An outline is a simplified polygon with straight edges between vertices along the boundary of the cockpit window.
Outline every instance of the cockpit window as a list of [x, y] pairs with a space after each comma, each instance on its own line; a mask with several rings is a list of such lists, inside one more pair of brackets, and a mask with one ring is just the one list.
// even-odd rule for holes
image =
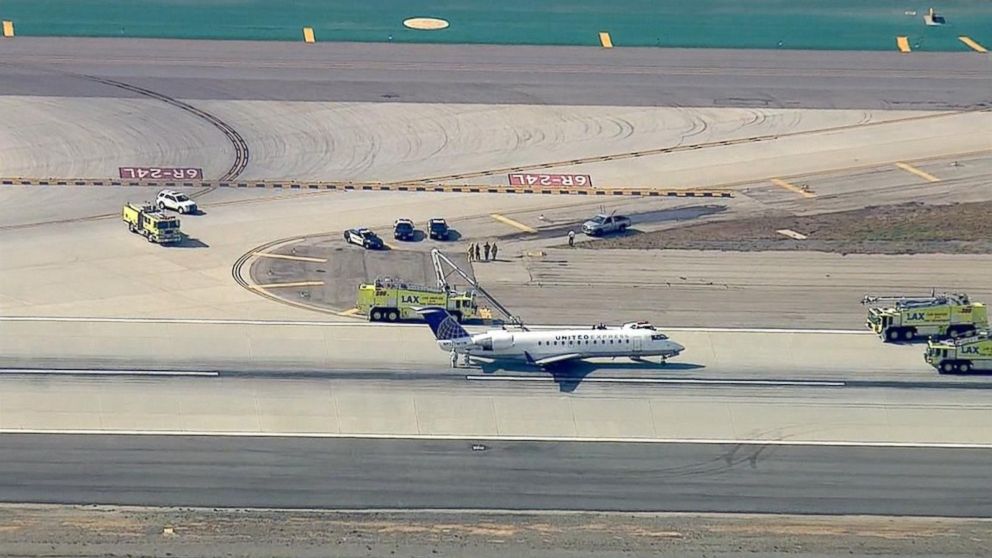
[[657, 333], [658, 334], [653, 334], [651, 337], [652, 340], [667, 340], [668, 338], [665, 334]]

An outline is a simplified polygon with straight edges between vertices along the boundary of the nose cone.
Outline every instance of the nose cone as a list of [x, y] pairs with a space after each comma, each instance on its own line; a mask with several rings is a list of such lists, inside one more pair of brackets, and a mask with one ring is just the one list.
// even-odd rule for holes
[[672, 341], [673, 349], [676, 355], [684, 351], [685, 347], [680, 344], [673, 342]]

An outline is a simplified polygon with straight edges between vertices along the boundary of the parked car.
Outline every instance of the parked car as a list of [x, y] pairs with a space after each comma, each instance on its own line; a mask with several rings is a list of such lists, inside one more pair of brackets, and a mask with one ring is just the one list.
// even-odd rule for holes
[[403, 218], [395, 220], [394, 225], [393, 234], [395, 239], [402, 240], [414, 240], [416, 233], [416, 229], [412, 220]]
[[586, 235], [593, 236], [599, 236], [619, 232], [624, 232], [631, 224], [631, 220], [626, 216], [611, 214], [600, 214], [592, 219], [585, 222], [582, 226], [582, 230]]
[[428, 221], [428, 231], [430, 239], [444, 240], [448, 240], [450, 231], [450, 230], [444, 218], [433, 218]]
[[163, 190], [158, 193], [156, 200], [157, 206], [161, 209], [170, 209], [178, 212], [182, 214], [195, 214], [198, 210], [196, 203], [185, 194], [171, 190]]
[[383, 242], [374, 232], [367, 228], [358, 228], [354, 229], [350, 229], [344, 232], [344, 237], [345, 241], [362, 247], [368, 249], [381, 249], [385, 246]]

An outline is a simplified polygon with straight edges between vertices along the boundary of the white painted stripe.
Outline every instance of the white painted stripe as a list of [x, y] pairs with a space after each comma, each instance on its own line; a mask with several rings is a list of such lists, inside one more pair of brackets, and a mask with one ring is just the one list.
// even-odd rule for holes
[[[343, 327], [376, 327], [380, 328], [399, 327], [424, 327], [424, 323], [402, 324], [385, 324], [350, 321], [265, 320], [206, 318], [177, 318], [155, 317], [142, 318], [120, 317], [31, 316], [0, 316], [0, 322], [37, 322], [122, 323], [159, 323], [215, 325], [267, 325]], [[711, 333], [761, 333], [877, 335], [865, 329], [809, 329], [763, 328], [656, 326], [659, 330]], [[558, 329], [581, 330], [590, 329], [590, 324], [580, 325], [527, 325], [530, 330], [554, 330]], [[473, 326], [466, 329], [474, 330], [481, 329]]]
[[106, 435], [163, 436], [229, 437], [257, 437], [268, 438], [281, 437], [329, 439], [360, 439], [441, 440], [479, 442], [494, 441], [532, 442], [635, 443], [668, 444], [794, 446], [922, 448], [971, 449], [992, 450], [992, 443], [907, 442], [879, 441], [841, 441], [762, 439], [649, 438], [623, 437], [531, 436], [495, 435], [472, 436], [460, 435], [339, 433], [236, 431], [223, 432], [167, 430], [136, 430], [48, 429], [32, 429], [0, 428], [0, 434]]
[[187, 371], [166, 371], [144, 370], [109, 370], [87, 369], [40, 369], [18, 368], [0, 368], [0, 375], [64, 375], [68, 376], [79, 375], [122, 376], [141, 376], [174, 377], [178, 376], [213, 377], [219, 376], [219, 372]]
[[[581, 383], [620, 383], [643, 384], [672, 384], [725, 385], [744, 386], [748, 385], [763, 386], [794, 386], [817, 387], [845, 387], [847, 382], [839, 381], [790, 380], [748, 380], [744, 379], [736, 380], [707, 379], [651, 378], [621, 378], [583, 377]], [[556, 378], [544, 376], [489, 375], [465, 375], [466, 380], [545, 382], [557, 382]]]

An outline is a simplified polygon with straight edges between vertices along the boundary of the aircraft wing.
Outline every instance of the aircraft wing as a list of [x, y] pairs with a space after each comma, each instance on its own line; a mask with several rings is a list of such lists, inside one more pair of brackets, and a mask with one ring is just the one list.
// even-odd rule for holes
[[580, 354], [576, 353], [566, 353], [564, 354], [554, 355], [535, 360], [528, 354], [526, 355], [529, 362], [538, 366], [546, 366], [558, 363], [582, 358]]

